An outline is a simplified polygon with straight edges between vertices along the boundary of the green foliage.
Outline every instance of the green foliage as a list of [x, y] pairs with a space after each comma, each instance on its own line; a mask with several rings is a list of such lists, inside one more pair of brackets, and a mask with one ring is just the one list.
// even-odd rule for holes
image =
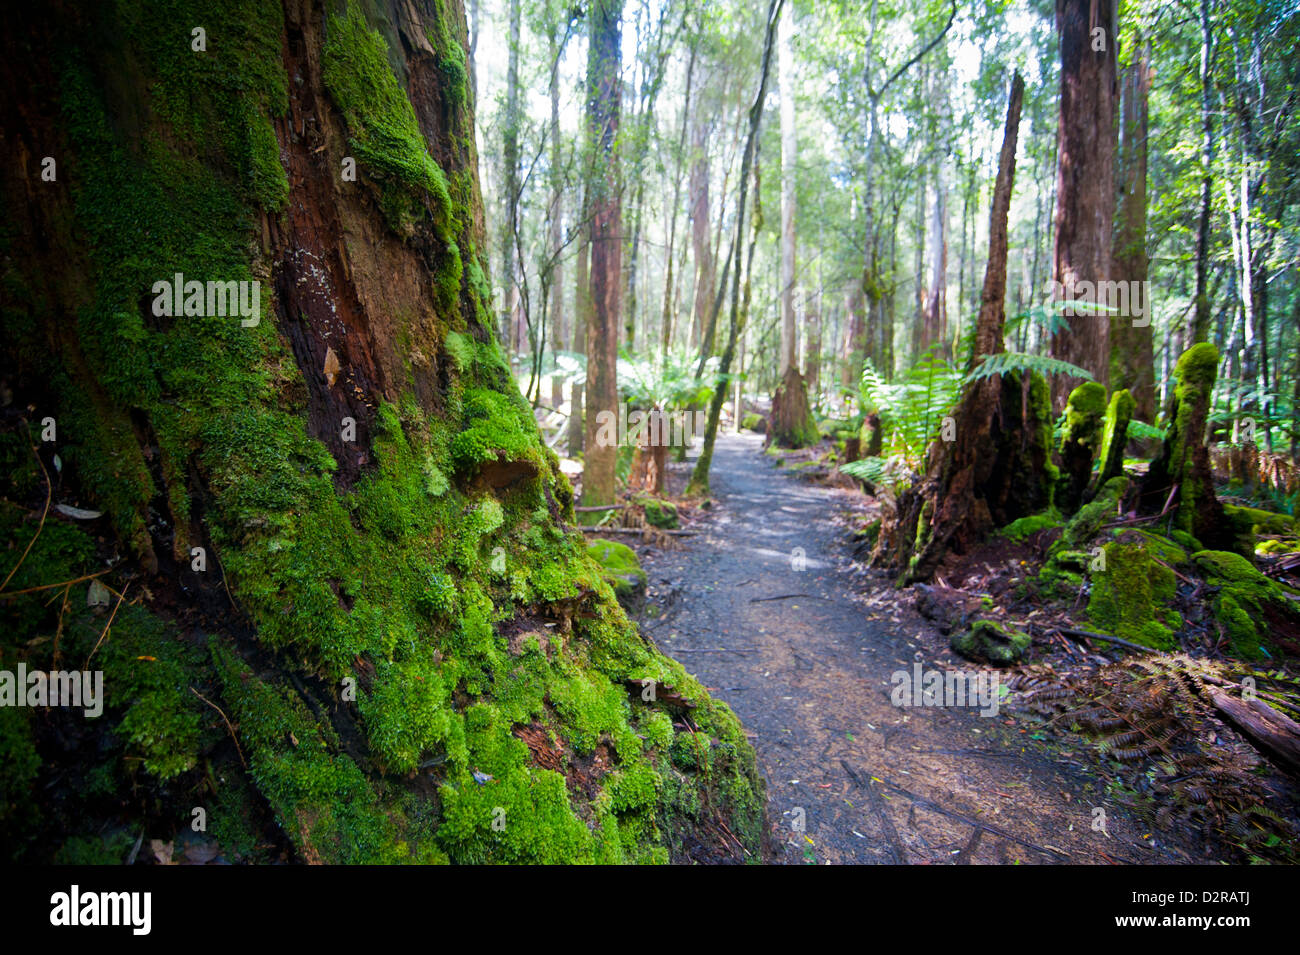
[[1089, 382], [1094, 380], [1092, 375], [1088, 371], [1065, 361], [1042, 355], [1012, 352], [1001, 352], [994, 355], [983, 357], [979, 365], [966, 376], [965, 382], [969, 383], [995, 375], [1004, 375], [1010, 372], [1028, 372], [1040, 374], [1044, 376], [1065, 375], [1081, 378]]
[[918, 468], [930, 443], [939, 437], [942, 421], [958, 400], [964, 378], [959, 368], [941, 357], [937, 344], [924, 353], [908, 371], [893, 382], [887, 382], [870, 364], [864, 369], [861, 384], [862, 408], [873, 410], [880, 415], [884, 435], [883, 452], [886, 457], [897, 455], [911, 468]]

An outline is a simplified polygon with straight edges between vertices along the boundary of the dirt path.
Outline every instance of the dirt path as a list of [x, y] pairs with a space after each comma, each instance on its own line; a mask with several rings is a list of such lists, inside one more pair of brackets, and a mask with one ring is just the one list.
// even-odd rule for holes
[[[1035, 727], [1003, 713], [981, 717], [978, 708], [895, 707], [890, 700], [895, 670], [968, 668], [910, 609], [904, 609], [889, 582], [865, 577], [847, 561], [844, 536], [834, 519], [848, 504], [849, 493], [806, 482], [763, 454], [759, 436], [719, 436], [713, 466], [714, 508], [680, 550], [643, 553], [655, 606], [642, 620], [647, 633], [733, 707], [751, 734], [767, 783], [778, 861], [792, 863], [1073, 863], [1205, 861], [1158, 840], [1108, 798], [1085, 768], [1090, 756], [1034, 739]], [[1108, 835], [1093, 831], [1094, 807], [1104, 808]], [[795, 548], [802, 548], [806, 569], [796, 571]]]

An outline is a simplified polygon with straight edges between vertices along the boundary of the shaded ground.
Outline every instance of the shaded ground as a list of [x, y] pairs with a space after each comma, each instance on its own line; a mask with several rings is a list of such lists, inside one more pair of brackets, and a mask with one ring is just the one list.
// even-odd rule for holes
[[[888, 580], [866, 576], [842, 555], [848, 550], [835, 517], [861, 496], [804, 481], [763, 454], [759, 435], [719, 435], [712, 466], [714, 504], [676, 551], [642, 550], [653, 602], [641, 620], [647, 632], [736, 710], [751, 736], [766, 778], [777, 859], [789, 863], [1085, 863], [1209, 861], [1192, 833], [1176, 846], [1126, 813], [1088, 771], [1089, 754], [1036, 739], [1035, 726], [1006, 714], [980, 717], [978, 708], [895, 707], [890, 700], [895, 670], [969, 668], [910, 608], [905, 608]], [[1107, 834], [1094, 830], [1094, 806], [1104, 809]], [[676, 465], [673, 486], [684, 481], [684, 465]]]

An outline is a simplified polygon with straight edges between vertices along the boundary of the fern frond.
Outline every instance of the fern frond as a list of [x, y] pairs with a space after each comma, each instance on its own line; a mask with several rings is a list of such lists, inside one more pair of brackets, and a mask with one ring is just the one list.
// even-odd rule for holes
[[1089, 381], [1096, 380], [1090, 372], [1068, 362], [1046, 356], [1015, 352], [1003, 352], [983, 357], [980, 364], [967, 375], [965, 380], [967, 384], [995, 375], [1004, 375], [1010, 372], [1036, 372], [1045, 376], [1056, 375], [1069, 375]]

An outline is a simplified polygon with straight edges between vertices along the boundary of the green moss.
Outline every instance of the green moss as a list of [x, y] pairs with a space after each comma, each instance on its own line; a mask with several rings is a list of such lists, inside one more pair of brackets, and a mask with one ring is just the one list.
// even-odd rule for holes
[[1032, 644], [1029, 635], [1008, 628], [990, 620], [975, 620], [967, 630], [955, 632], [950, 642], [953, 649], [969, 659], [998, 666], [1009, 666], [1019, 661]]
[[1042, 530], [1061, 526], [1062, 522], [1060, 514], [1053, 510], [1046, 512], [1028, 516], [1015, 520], [1001, 529], [999, 533], [1003, 536], [1018, 543], [1023, 541], [1028, 537]]
[[474, 389], [468, 392], [465, 402], [465, 426], [451, 442], [451, 459], [458, 473], [467, 473], [490, 461], [527, 464], [538, 470], [550, 469], [536, 438], [536, 425], [518, 402], [507, 395], [482, 389]]
[[1257, 538], [1266, 534], [1287, 535], [1295, 532], [1295, 522], [1291, 516], [1254, 508], [1225, 504], [1223, 508], [1232, 529], [1237, 553], [1247, 556], [1254, 556]]
[[1069, 396], [1065, 414], [1065, 422], [1059, 449], [1062, 467], [1055, 498], [1061, 508], [1068, 513], [1074, 511], [1083, 500], [1092, 472], [1107, 410], [1105, 387], [1096, 382], [1085, 382], [1074, 389]]
[[135, 841], [129, 832], [119, 830], [102, 836], [75, 836], [67, 840], [56, 853], [54, 859], [55, 865], [89, 866], [124, 865]]
[[762, 431], [765, 427], [765, 422], [761, 415], [751, 412], [745, 414], [742, 419], [741, 426], [744, 430], [753, 431]]
[[444, 172], [429, 153], [413, 110], [388, 61], [388, 48], [381, 34], [369, 28], [359, 6], [349, 1], [345, 14], [329, 16], [321, 66], [324, 83], [344, 114], [348, 126], [350, 147], [381, 184], [380, 206], [392, 228], [400, 235], [409, 235], [419, 221], [429, 215], [444, 258], [435, 270], [440, 307], [451, 310], [459, 293], [463, 267], [455, 236], [460, 230]]
[[1155, 649], [1172, 650], [1177, 646], [1172, 629], [1182, 621], [1165, 606], [1175, 598], [1176, 578], [1172, 571], [1151, 559], [1142, 543], [1110, 542], [1103, 549], [1105, 568], [1092, 573], [1088, 616], [1100, 630]]
[[1038, 584], [1046, 593], [1065, 596], [1076, 590], [1082, 582], [1081, 571], [1085, 569], [1090, 558], [1085, 551], [1098, 535], [1104, 523], [1116, 516], [1117, 508], [1128, 486], [1127, 477], [1116, 477], [1105, 484], [1091, 502], [1083, 506], [1066, 524], [1060, 536], [1049, 549], [1048, 556], [1038, 576]]
[[1187, 550], [1172, 540], [1155, 533], [1138, 529], [1127, 532], [1138, 537], [1149, 554], [1155, 558], [1169, 565], [1180, 566], [1189, 564], [1190, 560]]
[[1292, 626], [1300, 625], [1300, 611], [1282, 586], [1258, 571], [1250, 561], [1236, 553], [1204, 550], [1192, 555], [1193, 560], [1204, 576], [1208, 586], [1218, 589], [1211, 607], [1222, 626], [1234, 655], [1246, 660], [1259, 660], [1277, 655], [1277, 647], [1268, 639], [1271, 626], [1282, 620], [1289, 621]]
[[654, 527], [666, 529], [673, 529], [678, 527], [678, 515], [676, 505], [668, 501], [663, 501], [651, 498], [644, 501], [643, 505], [647, 523]]
[[1136, 406], [1135, 400], [1128, 390], [1120, 389], [1112, 395], [1106, 411], [1098, 459], [1100, 468], [1097, 478], [1097, 485], [1102, 486], [1111, 479], [1123, 475], [1123, 461], [1124, 447], [1127, 442], [1127, 434], [1128, 426]]

